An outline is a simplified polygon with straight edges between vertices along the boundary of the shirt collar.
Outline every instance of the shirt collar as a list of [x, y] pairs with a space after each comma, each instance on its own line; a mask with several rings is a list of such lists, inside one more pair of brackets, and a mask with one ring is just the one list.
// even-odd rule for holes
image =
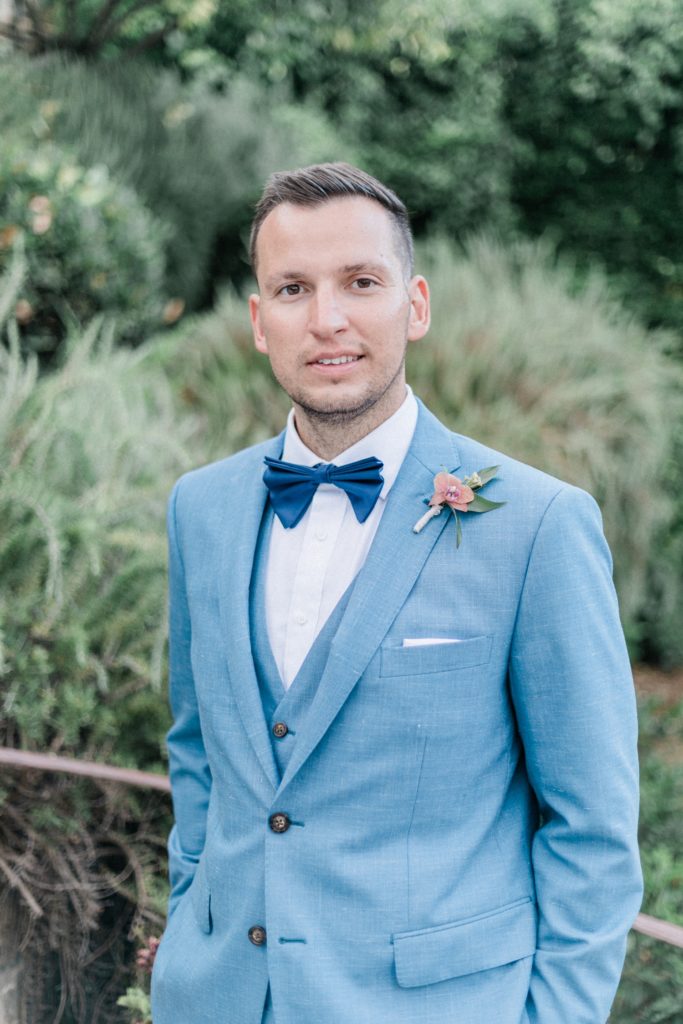
[[[385, 482], [379, 497], [385, 500], [394, 483], [412, 440], [418, 417], [417, 402], [410, 386], [406, 385], [406, 395], [404, 401], [395, 413], [367, 435], [334, 458], [334, 465], [342, 465], [373, 456], [383, 461], [382, 475]], [[282, 460], [312, 467], [321, 462], [321, 458], [309, 449], [300, 438], [296, 429], [293, 408], [288, 415]]]

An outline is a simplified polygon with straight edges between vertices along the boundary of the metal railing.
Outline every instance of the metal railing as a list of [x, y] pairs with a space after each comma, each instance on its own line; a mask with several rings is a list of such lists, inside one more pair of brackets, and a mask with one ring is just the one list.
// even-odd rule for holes
[[[170, 793], [170, 779], [165, 775], [58, 756], [0, 747], [0, 764], [42, 771], [57, 772], [138, 787], [157, 790]], [[633, 930], [683, 950], [683, 927], [642, 913], [637, 916], [633, 926]]]
[[10, 748], [0, 747], [0, 764], [52, 772], [58, 772], [101, 780], [105, 780], [143, 788], [154, 789], [170, 793], [170, 779], [164, 775], [132, 769], [128, 769], [110, 765], [47, 754], [43, 754]]

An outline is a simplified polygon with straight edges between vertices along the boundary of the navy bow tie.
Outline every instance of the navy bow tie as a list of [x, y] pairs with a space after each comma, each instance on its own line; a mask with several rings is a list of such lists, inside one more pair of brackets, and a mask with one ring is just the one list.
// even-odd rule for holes
[[383, 464], [378, 458], [371, 457], [341, 466], [322, 463], [309, 467], [265, 457], [266, 469], [262, 478], [269, 491], [271, 503], [284, 527], [291, 528], [297, 525], [310, 505], [317, 488], [322, 483], [330, 483], [342, 489], [347, 493], [358, 521], [362, 523], [367, 519], [375, 505], [383, 486], [381, 471]]

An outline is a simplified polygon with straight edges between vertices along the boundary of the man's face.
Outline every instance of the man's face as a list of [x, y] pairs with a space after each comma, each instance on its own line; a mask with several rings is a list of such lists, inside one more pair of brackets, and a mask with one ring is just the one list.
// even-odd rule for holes
[[390, 213], [372, 199], [353, 196], [333, 199], [311, 208], [283, 203], [270, 212], [261, 225], [257, 241], [259, 296], [252, 295], [249, 301], [256, 348], [269, 356], [275, 377], [294, 403], [310, 416], [339, 422], [361, 416], [379, 404], [390, 413], [401, 404], [405, 393], [404, 361], [407, 342], [423, 337], [429, 327], [429, 297], [426, 282], [420, 276], [408, 281], [400, 244]]

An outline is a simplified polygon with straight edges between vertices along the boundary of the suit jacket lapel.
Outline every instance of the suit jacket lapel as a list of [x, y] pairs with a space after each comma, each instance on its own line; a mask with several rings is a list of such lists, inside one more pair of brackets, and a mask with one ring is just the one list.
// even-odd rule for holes
[[328, 661], [280, 786], [280, 791], [286, 786], [318, 744], [359, 679], [407, 598], [425, 562], [445, 525], [452, 517], [445, 513], [434, 520], [419, 534], [412, 533], [412, 526], [425, 510], [423, 499], [433, 492], [433, 477], [441, 469], [453, 470], [459, 466], [459, 456], [450, 434], [421, 403], [415, 435], [395, 483], [387, 499], [387, 505], [366, 562], [357, 579], [342, 622], [332, 643]]
[[262, 481], [263, 456], [280, 457], [284, 435], [280, 435], [254, 455], [253, 464], [244, 471], [244, 485], [239, 494], [238, 527], [234, 532], [227, 528], [224, 543], [220, 584], [220, 608], [230, 669], [230, 680], [244, 728], [265, 773], [275, 791], [279, 783], [279, 773], [275, 761], [255, 670], [251, 646], [249, 612], [249, 594], [255, 550], [268, 491]]

